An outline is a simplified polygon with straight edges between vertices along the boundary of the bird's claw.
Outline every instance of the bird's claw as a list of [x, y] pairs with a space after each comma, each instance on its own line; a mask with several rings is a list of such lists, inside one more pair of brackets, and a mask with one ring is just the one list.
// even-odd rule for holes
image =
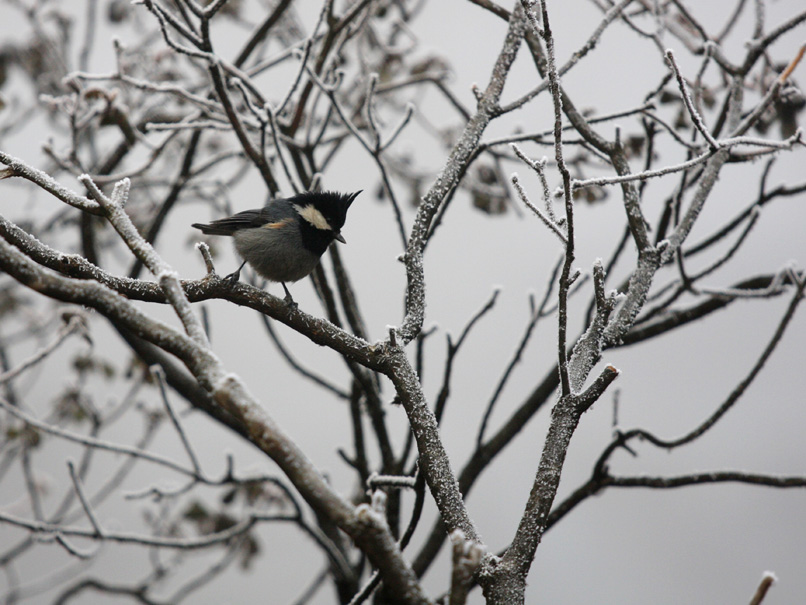
[[286, 286], [285, 283], [281, 282], [285, 292], [284, 300], [287, 306], [294, 309], [298, 308], [298, 305], [293, 299], [290, 292]]
[[223, 280], [228, 282], [232, 286], [239, 282], [240, 274], [240, 268], [238, 270], [224, 277]]

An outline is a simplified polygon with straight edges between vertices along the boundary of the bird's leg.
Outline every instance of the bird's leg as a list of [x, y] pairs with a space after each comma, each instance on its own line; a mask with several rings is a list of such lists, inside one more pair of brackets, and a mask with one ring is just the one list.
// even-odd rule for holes
[[297, 303], [293, 299], [290, 292], [283, 281], [281, 284], [284, 288], [285, 294], [284, 300], [287, 305], [291, 307], [298, 307]]
[[239, 281], [240, 273], [247, 261], [244, 261], [236, 271], [228, 275], [224, 279], [230, 282], [231, 285], [233, 285]]

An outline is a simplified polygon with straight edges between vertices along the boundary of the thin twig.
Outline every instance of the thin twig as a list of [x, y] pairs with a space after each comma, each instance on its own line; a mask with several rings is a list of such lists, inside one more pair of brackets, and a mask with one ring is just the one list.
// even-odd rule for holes
[[93, 511], [89, 501], [85, 494], [79, 478], [76, 473], [75, 467], [72, 461], [68, 461], [67, 464], [74, 487], [85, 513], [91, 524], [95, 532], [95, 536], [102, 539], [105, 538], [105, 534], [100, 525], [100, 524]]
[[685, 106], [697, 129], [703, 136], [708, 143], [712, 151], [718, 149], [720, 145], [713, 137], [705, 125], [700, 115], [695, 108], [690, 96], [684, 79], [677, 64], [672, 50], [668, 49], [665, 54], [667, 60], [676, 78]]
[[115, 453], [139, 458], [163, 466], [186, 476], [195, 477], [194, 472], [181, 466], [170, 460], [142, 449], [125, 446], [78, 434], [44, 423], [8, 404], [4, 399], [0, 398], [0, 407], [24, 422], [40, 430], [82, 445]]
[[181, 424], [170, 402], [166, 388], [165, 381], [165, 374], [161, 367], [155, 365], [150, 368], [152, 376], [156, 378], [163, 404], [186, 452], [196, 475], [201, 476], [203, 475], [198, 459]]

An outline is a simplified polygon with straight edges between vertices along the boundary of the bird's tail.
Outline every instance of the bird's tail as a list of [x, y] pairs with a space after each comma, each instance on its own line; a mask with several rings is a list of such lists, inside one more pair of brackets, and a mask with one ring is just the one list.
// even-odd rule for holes
[[202, 231], [205, 235], [217, 235], [232, 236], [237, 229], [231, 225], [223, 224], [219, 224], [221, 221], [214, 221], [210, 224], [194, 223], [191, 226]]

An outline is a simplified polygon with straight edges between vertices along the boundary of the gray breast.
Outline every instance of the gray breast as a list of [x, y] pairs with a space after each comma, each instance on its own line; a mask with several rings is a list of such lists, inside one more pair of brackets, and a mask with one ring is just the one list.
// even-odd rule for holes
[[303, 245], [301, 236], [298, 229], [288, 227], [276, 229], [269, 227], [238, 230], [234, 235], [236, 250], [260, 275], [272, 281], [289, 282], [297, 281], [311, 273], [319, 261], [319, 257], [306, 249]]

